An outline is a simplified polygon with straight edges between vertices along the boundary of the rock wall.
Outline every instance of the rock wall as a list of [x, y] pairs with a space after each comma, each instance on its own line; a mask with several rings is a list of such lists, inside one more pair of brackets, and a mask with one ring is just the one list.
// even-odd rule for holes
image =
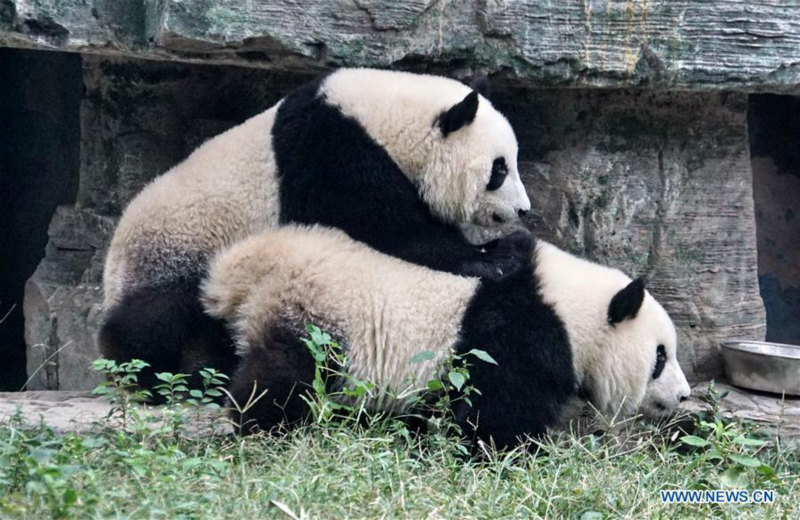
[[758, 288], [753, 193], [747, 135], [747, 98], [746, 94], [658, 92], [635, 90], [614, 91], [513, 89], [496, 92], [519, 137], [523, 176], [533, 203], [531, 226], [536, 233], [573, 252], [645, 277], [650, 290], [664, 305], [678, 327], [679, 359], [691, 380], [720, 376], [723, 372], [717, 344], [724, 338], [764, 339], [764, 311]]
[[308, 69], [333, 66], [430, 66], [450, 73], [457, 69], [478, 69], [545, 85], [616, 87], [640, 85], [652, 88], [749, 89], [772, 91], [796, 91], [800, 73], [800, 7], [796, 2], [732, 0], [675, 0], [654, 2], [647, 0], [601, 0], [578, 2], [549, 2], [493, 0], [324, 1], [306, 0], [58, 0], [0, 0], [0, 45], [143, 56], [159, 59], [191, 60], [283, 69]]
[[[540, 235], [572, 251], [645, 276], [653, 293], [663, 301], [679, 327], [680, 357], [685, 369], [694, 380], [720, 375], [721, 367], [715, 345], [722, 337], [764, 338], [764, 316], [757, 283], [754, 214], [747, 136], [747, 95], [711, 92], [656, 92], [630, 89], [602, 90], [532, 88], [504, 80], [494, 84], [496, 104], [509, 116], [520, 141], [522, 174], [535, 208], [527, 223]], [[81, 174], [76, 207], [61, 207], [52, 221], [47, 255], [27, 286], [25, 304], [29, 373], [53, 356], [30, 382], [33, 389], [86, 389], [95, 383], [84, 368], [97, 352], [94, 337], [100, 316], [102, 259], [117, 215], [145, 183], [186, 156], [198, 143], [269, 107], [293, 87], [309, 79], [309, 74], [229, 67], [169, 63], [85, 56], [83, 63], [85, 91], [81, 106]]]
[[44, 258], [26, 284], [24, 302], [26, 355], [28, 378], [27, 389], [91, 390], [102, 381], [100, 376], [89, 369], [90, 363], [100, 355], [94, 338], [100, 323], [102, 307], [102, 271], [106, 245], [110, 241], [116, 220], [70, 206], [61, 206], [56, 210], [48, 230], [49, 239]]

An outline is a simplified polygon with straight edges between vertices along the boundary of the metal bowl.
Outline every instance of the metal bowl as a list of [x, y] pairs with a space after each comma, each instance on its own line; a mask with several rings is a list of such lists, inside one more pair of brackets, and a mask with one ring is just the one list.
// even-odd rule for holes
[[754, 341], [727, 341], [721, 343], [724, 366], [730, 382], [737, 386], [751, 389], [796, 396], [800, 395], [800, 346], [794, 345]]

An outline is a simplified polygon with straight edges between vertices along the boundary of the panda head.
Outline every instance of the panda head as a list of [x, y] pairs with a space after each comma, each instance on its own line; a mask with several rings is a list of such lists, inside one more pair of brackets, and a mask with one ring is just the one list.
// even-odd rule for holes
[[342, 69], [330, 75], [322, 85], [321, 91], [327, 102], [339, 108], [344, 115], [354, 118], [377, 143], [384, 148], [403, 172], [416, 186], [422, 198], [438, 218], [460, 227], [468, 240], [474, 243], [482, 243], [508, 233], [512, 229], [520, 225], [519, 217], [530, 209], [531, 205], [520, 178], [517, 163], [517, 140], [509, 122], [488, 100], [488, 81], [483, 78], [468, 86], [448, 78], [402, 72], [365, 69]]
[[517, 163], [518, 147], [515, 135], [506, 118], [495, 109], [488, 100], [488, 81], [483, 78], [471, 84], [473, 89], [459, 102], [443, 111], [435, 120], [434, 126], [439, 132], [434, 132], [431, 159], [422, 168], [427, 168], [421, 179], [429, 180], [431, 185], [427, 190], [431, 194], [430, 198], [438, 198], [442, 206], [453, 202], [447, 195], [449, 190], [461, 192], [469, 205], [462, 207], [455, 205], [450, 209], [457, 217], [464, 235], [474, 244], [493, 239], [517, 225], [520, 217], [530, 210], [531, 204], [520, 177]]
[[606, 334], [601, 335], [606, 343], [597, 354], [605, 360], [597, 365], [602, 370], [590, 370], [586, 372], [587, 379], [593, 383], [588, 390], [594, 403], [604, 412], [630, 415], [638, 411], [651, 418], [658, 418], [670, 414], [690, 393], [690, 388], [677, 360], [677, 337], [674, 325], [665, 310], [645, 289], [644, 282], [639, 278], [628, 283], [614, 294], [608, 304], [604, 327]]

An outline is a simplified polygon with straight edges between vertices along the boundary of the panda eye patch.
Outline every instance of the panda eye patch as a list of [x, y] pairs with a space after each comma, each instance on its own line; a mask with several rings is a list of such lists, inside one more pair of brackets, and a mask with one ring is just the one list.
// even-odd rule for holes
[[652, 379], [657, 379], [661, 374], [664, 368], [667, 358], [665, 350], [665, 346], [662, 344], [657, 347], [656, 362], [654, 370], [652, 374]]
[[491, 175], [490, 179], [486, 187], [487, 190], [492, 191], [501, 187], [508, 173], [508, 169], [504, 157], [499, 157], [493, 161]]

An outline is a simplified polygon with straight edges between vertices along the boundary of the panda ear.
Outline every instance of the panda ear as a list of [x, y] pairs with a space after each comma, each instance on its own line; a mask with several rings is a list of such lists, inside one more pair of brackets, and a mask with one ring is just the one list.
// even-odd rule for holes
[[478, 107], [478, 92], [473, 90], [460, 102], [450, 108], [439, 117], [438, 123], [445, 138], [451, 133], [469, 124], [474, 120]]
[[482, 95], [485, 99], [490, 99], [491, 88], [490, 83], [488, 77], [482, 75], [477, 77], [471, 82], [469, 86], [475, 91]]
[[635, 318], [642, 304], [644, 297], [644, 281], [640, 277], [631, 282], [624, 288], [614, 295], [610, 303], [608, 310], [608, 320], [609, 324], [614, 325], [627, 319]]

